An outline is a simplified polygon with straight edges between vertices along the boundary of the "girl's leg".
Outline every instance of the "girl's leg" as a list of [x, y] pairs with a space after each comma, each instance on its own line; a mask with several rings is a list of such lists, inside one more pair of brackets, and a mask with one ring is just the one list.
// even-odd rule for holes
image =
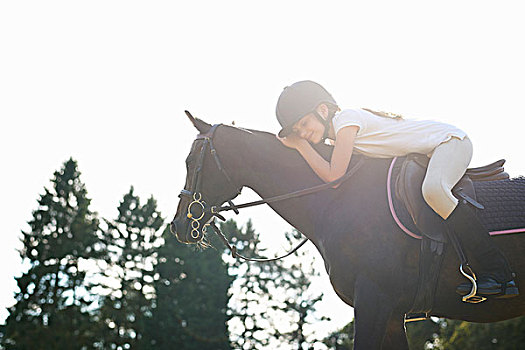
[[[504, 256], [492, 243], [488, 232], [478, 219], [474, 210], [465, 203], [460, 203], [452, 194], [452, 189], [463, 175], [472, 157], [472, 144], [468, 138], [461, 140], [454, 138], [438, 146], [431, 157], [422, 189], [425, 200], [446, 222], [448, 227], [456, 232], [458, 237], [467, 251], [475, 259], [480, 270], [478, 277], [478, 294], [507, 298], [516, 296], [520, 293], [513, 279], [514, 277]], [[457, 291], [461, 294], [467, 294], [470, 290], [470, 282], [459, 285]]]
[[471, 160], [473, 150], [470, 138], [466, 137], [462, 140], [454, 137], [448, 141], [439, 145], [435, 150], [431, 156], [427, 171], [422, 187], [422, 191], [424, 199], [434, 211], [444, 219], [447, 219], [457, 205], [458, 201], [452, 194], [452, 189], [464, 174]]

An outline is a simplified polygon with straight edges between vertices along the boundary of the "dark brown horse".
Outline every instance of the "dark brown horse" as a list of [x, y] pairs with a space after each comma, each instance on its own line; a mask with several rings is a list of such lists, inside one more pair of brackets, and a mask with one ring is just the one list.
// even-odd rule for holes
[[[368, 159], [352, 177], [339, 186], [303, 196], [271, 203], [272, 209], [311, 240], [322, 256], [333, 287], [340, 298], [355, 309], [355, 349], [408, 349], [403, 317], [411, 308], [417, 290], [419, 249], [420, 241], [402, 233], [389, 212], [385, 183], [390, 159]], [[202, 226], [213, 217], [211, 207], [220, 205], [236, 196], [241, 187], [249, 187], [264, 199], [311, 187], [322, 183], [296, 151], [284, 147], [273, 134], [227, 126], [220, 126], [213, 130], [212, 141], [215, 152], [201, 150], [207, 139], [197, 137], [187, 159], [187, 181], [171, 229], [182, 243], [196, 243], [203, 238]], [[525, 295], [510, 299], [491, 299], [479, 304], [465, 304], [455, 292], [455, 286], [466, 281], [458, 271], [458, 259], [453, 250], [447, 247], [432, 312], [433, 316], [477, 322], [493, 322], [525, 315]], [[516, 234], [493, 237], [494, 244], [504, 251], [513, 269], [517, 273], [519, 285], [525, 286], [525, 235]], [[201, 135], [209, 132], [211, 126], [197, 119], [191, 119]], [[196, 188], [200, 194], [195, 199]]]

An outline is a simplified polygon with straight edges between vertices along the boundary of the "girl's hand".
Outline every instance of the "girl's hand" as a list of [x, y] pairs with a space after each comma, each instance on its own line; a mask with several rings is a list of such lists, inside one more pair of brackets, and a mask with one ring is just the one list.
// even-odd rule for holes
[[306, 140], [301, 138], [297, 135], [293, 133], [281, 139], [278, 135], [277, 137], [282, 143], [284, 145], [287, 147], [294, 149], [298, 149], [302, 146], [307, 142]]

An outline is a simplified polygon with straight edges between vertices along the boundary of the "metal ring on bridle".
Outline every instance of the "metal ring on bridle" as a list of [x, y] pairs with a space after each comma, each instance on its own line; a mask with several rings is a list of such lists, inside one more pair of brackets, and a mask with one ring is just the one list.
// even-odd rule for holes
[[[191, 232], [191, 237], [195, 239], [198, 239], [200, 237], [200, 233], [199, 233], [198, 229], [193, 229]], [[194, 234], [195, 233], [197, 234]]]
[[[187, 217], [195, 221], [199, 221], [200, 220], [204, 217], [205, 213], [205, 208], [204, 203], [200, 201], [202, 197], [200, 193], [194, 193], [193, 198], [194, 199], [188, 206], [188, 210]], [[201, 213], [200, 217], [196, 218], [194, 218], [191, 209], [194, 204], [196, 204], [200, 205], [201, 209]]]

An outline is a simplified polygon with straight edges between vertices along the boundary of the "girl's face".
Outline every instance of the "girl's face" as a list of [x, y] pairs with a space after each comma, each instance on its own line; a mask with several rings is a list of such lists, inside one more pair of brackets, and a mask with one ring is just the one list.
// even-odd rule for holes
[[294, 125], [293, 130], [295, 134], [301, 138], [306, 140], [313, 144], [318, 144], [322, 140], [324, 133], [324, 126], [314, 114], [310, 113], [302, 118]]

